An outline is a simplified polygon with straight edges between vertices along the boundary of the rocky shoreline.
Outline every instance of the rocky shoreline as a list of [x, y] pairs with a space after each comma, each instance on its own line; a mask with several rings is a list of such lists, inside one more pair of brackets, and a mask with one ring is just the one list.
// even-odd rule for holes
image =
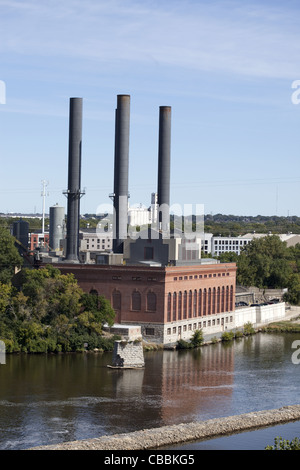
[[218, 437], [285, 423], [300, 420], [300, 405], [292, 405], [277, 409], [254, 412], [234, 416], [210, 419], [210, 420], [166, 426], [145, 430], [113, 435], [108, 435], [97, 438], [36, 447], [28, 450], [134, 450], [145, 450], [149, 449], [154, 450], [159, 448], [182, 444], [192, 441], [203, 440], [214, 437]]

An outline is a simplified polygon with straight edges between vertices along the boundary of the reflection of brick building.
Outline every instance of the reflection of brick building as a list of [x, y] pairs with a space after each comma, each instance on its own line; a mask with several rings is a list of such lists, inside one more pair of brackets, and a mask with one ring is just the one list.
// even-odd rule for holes
[[201, 353], [192, 356], [189, 354], [174, 354], [171, 350], [168, 354], [164, 353], [161, 366], [162, 370], [161, 376], [162, 380], [161, 399], [161, 418], [165, 424], [171, 424], [176, 423], [177, 415], [185, 415], [186, 420], [193, 421], [200, 419], [206, 419], [215, 409], [216, 401], [221, 399], [223, 404], [232, 399], [234, 362], [234, 351], [232, 347], [225, 348], [221, 343], [212, 348], [201, 348]]
[[186, 339], [190, 338], [194, 330], [201, 328], [220, 331], [234, 326], [236, 264], [232, 263], [165, 267], [92, 265], [68, 264], [63, 263], [58, 266], [62, 273], [72, 272], [83, 290], [88, 292], [93, 291], [105, 296], [111, 303], [116, 312], [116, 323], [141, 325], [144, 339], [164, 343], [173, 343], [181, 338]]

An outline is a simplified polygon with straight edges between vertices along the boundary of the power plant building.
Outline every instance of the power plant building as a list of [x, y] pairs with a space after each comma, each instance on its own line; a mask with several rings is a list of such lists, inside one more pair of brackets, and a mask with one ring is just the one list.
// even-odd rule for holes
[[[114, 219], [112, 228], [105, 237], [92, 230], [79, 230], [81, 186], [82, 132], [82, 98], [70, 98], [68, 188], [65, 192], [68, 201], [65, 257], [59, 259], [56, 265], [63, 273], [73, 273], [84, 291], [105, 296], [110, 302], [116, 313], [115, 324], [136, 325], [141, 327], [143, 338], [149, 341], [166, 344], [176, 343], [180, 338], [188, 340], [196, 329], [205, 328], [212, 332], [234, 327], [236, 268], [234, 263], [221, 264], [211, 259], [201, 260], [201, 234], [196, 233], [192, 237], [170, 227], [171, 110], [170, 106], [160, 106], [159, 112], [157, 192], [152, 193], [151, 206], [130, 212], [128, 203], [129, 145], [130, 123], [130, 95], [118, 95], [115, 113], [114, 172], [113, 195]], [[63, 212], [55, 205], [50, 211], [50, 248], [55, 250], [63, 233], [62, 228]], [[136, 225], [143, 225], [142, 230], [133, 234], [127, 231], [130, 220]], [[103, 249], [103, 253], [93, 253]]]

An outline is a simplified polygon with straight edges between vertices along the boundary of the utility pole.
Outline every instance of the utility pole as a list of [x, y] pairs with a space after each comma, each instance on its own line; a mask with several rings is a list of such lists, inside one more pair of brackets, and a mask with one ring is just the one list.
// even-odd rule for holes
[[46, 193], [46, 187], [48, 186], [48, 182], [44, 180], [42, 180], [42, 187], [43, 189], [41, 195], [43, 198], [43, 203], [42, 220], [42, 234], [46, 233], [45, 232], [45, 199], [47, 194]]

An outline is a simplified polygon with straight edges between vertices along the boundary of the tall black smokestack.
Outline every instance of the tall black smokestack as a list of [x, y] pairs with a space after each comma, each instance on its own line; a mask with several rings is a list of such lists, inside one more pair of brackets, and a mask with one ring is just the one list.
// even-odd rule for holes
[[68, 165], [67, 216], [66, 258], [70, 261], [79, 261], [79, 228], [80, 206], [80, 200], [82, 193], [80, 188], [81, 184], [81, 162], [82, 140], [82, 98], [70, 98], [69, 125], [69, 148]]
[[116, 121], [115, 126], [115, 152], [114, 185], [114, 234], [113, 251], [116, 253], [123, 253], [123, 242], [127, 237], [128, 209], [128, 183], [129, 161], [129, 142], [130, 120], [130, 95], [118, 95], [117, 98]]
[[157, 197], [158, 207], [158, 216], [159, 230], [163, 233], [169, 231], [170, 223], [170, 169], [171, 147], [171, 107], [167, 106], [161, 106], [159, 111], [159, 138], [158, 161], [158, 193]]

